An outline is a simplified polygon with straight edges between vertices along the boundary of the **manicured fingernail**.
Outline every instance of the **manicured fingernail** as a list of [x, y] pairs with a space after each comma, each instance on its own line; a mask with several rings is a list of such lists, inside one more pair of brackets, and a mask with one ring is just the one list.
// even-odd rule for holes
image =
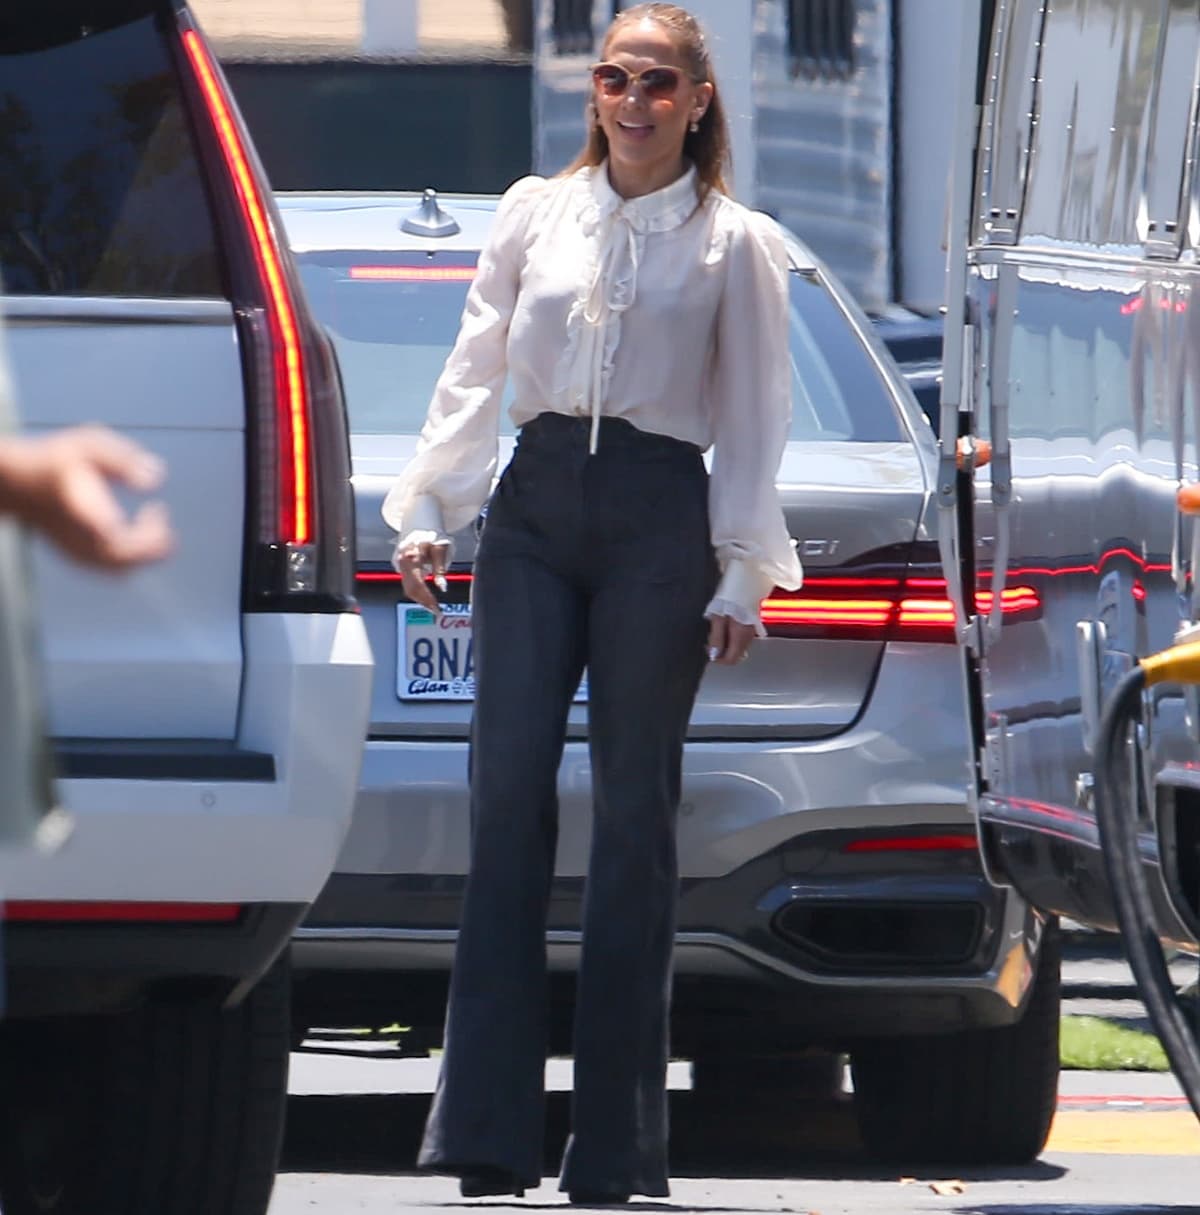
[[721, 652], [719, 647], [713, 646], [707, 650], [709, 661], [716, 661]]

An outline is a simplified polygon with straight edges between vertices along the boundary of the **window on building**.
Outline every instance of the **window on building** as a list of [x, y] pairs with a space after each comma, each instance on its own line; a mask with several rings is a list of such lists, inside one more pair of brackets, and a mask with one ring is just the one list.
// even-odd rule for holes
[[788, 46], [793, 72], [813, 78], [845, 78], [853, 72], [855, 65], [854, 37], [856, 18], [856, 0], [788, 0]]

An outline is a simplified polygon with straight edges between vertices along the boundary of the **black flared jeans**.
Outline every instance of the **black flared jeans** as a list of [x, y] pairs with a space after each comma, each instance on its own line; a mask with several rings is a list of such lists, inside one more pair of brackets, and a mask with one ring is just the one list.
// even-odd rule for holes
[[584, 900], [575, 1018], [572, 1132], [563, 1167], [562, 1189], [668, 1194], [666, 1081], [671, 960], [678, 886], [675, 834], [685, 733], [707, 656], [704, 610], [717, 580], [708, 519], [706, 470], [697, 447], [614, 419], [603, 419], [596, 453], [589, 454], [589, 421], [544, 412], [525, 426], [488, 509], [476, 559], [473, 618], [477, 695], [471, 735], [471, 859], [450, 991], [444, 1061], [419, 1157], [421, 1168], [458, 1175], [485, 1166], [508, 1170], [526, 1187], [541, 1182], [547, 1025], [546, 919], [557, 840], [557, 777], [570, 705], [586, 667], [594, 818]]

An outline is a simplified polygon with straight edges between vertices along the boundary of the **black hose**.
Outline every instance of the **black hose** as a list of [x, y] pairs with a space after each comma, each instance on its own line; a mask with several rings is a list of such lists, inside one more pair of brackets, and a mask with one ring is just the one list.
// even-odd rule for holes
[[1103, 713], [1097, 746], [1096, 814], [1105, 864], [1131, 969], [1152, 1022], [1174, 1072], [1196, 1114], [1200, 1119], [1200, 1051], [1179, 1003], [1155, 927], [1155, 909], [1140, 855], [1136, 801], [1131, 808], [1126, 795], [1130, 780], [1127, 744], [1129, 726], [1137, 718], [1146, 676], [1140, 665], [1124, 675]]

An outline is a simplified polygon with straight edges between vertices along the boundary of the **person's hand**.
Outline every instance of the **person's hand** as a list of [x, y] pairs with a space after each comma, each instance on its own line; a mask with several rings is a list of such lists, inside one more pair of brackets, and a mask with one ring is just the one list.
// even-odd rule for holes
[[132, 516], [126, 514], [112, 489], [115, 482], [145, 494], [161, 486], [166, 472], [161, 460], [132, 441], [102, 426], [79, 426], [40, 436], [15, 436], [0, 441], [0, 508], [47, 538], [66, 555], [83, 564], [115, 571], [161, 559], [171, 552], [174, 541], [165, 504], [157, 501], [143, 503]]
[[448, 540], [400, 539], [393, 556], [393, 566], [402, 576], [402, 587], [409, 599], [427, 608], [440, 615], [441, 607], [425, 578], [427, 570], [432, 576], [436, 586], [444, 591], [446, 587], [445, 577], [451, 546]]
[[755, 626], [745, 624], [727, 615], [716, 615], [710, 618], [708, 641], [708, 653], [710, 661], [724, 665], [733, 665], [747, 658], [750, 645], [756, 636]]

